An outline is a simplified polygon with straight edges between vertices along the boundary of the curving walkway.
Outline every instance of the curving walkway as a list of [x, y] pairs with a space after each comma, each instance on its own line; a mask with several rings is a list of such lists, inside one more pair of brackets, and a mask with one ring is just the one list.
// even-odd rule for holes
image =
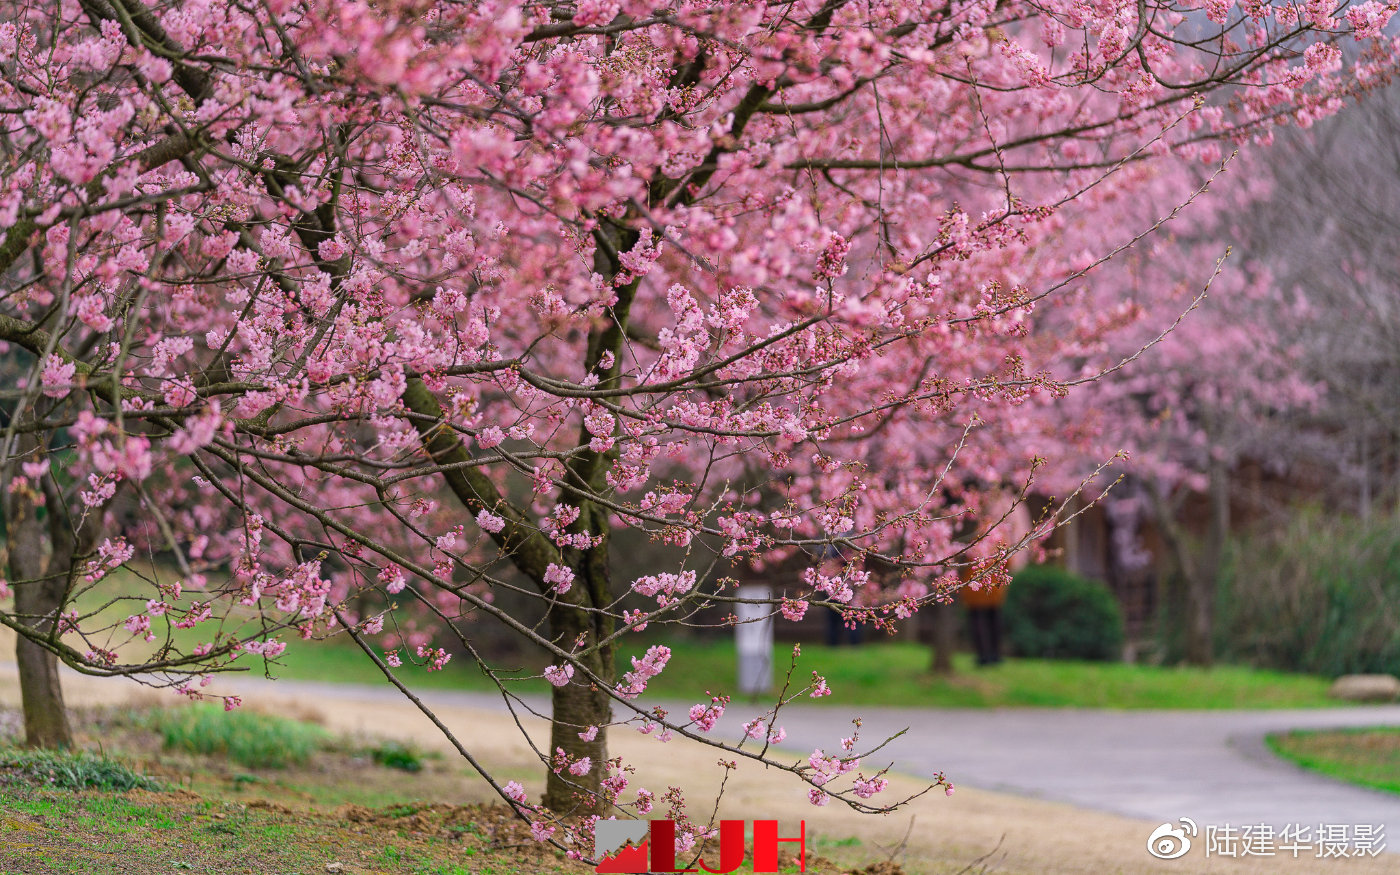
[[[1359, 788], [1310, 773], [1273, 755], [1264, 745], [1265, 734], [1289, 729], [1400, 725], [1400, 705], [1314, 710], [1262, 711], [1113, 711], [1066, 709], [945, 710], [885, 708], [864, 710], [864, 738], [885, 737], [909, 726], [910, 731], [881, 752], [902, 771], [925, 775], [941, 769], [955, 782], [1063, 802], [1102, 811], [1159, 821], [1190, 817], [1199, 824], [1267, 824], [1279, 829], [1286, 825], [1354, 824], [1389, 825], [1394, 840], [1388, 850], [1400, 852], [1400, 796]], [[789, 745], [832, 748], [831, 720], [807, 709], [785, 718]]]
[[[954, 783], [1065, 803], [1098, 811], [1161, 822], [1188, 816], [1202, 826], [1267, 824], [1279, 830], [1288, 825], [1386, 825], [1395, 836], [1386, 849], [1400, 853], [1400, 796], [1360, 788], [1311, 773], [1273, 755], [1264, 745], [1265, 734], [1292, 729], [1400, 725], [1400, 705], [1344, 707], [1312, 710], [1230, 711], [1121, 711], [1078, 709], [996, 709], [846, 708], [815, 706], [785, 708], [781, 721], [788, 734], [783, 746], [801, 755], [820, 747], [830, 754], [851, 731], [850, 716], [862, 717], [862, 740], [868, 743], [907, 730], [872, 759], [907, 774], [925, 777], [942, 770]], [[340, 698], [396, 700], [399, 694], [388, 688], [285, 681], [275, 682], [280, 693], [299, 691], [319, 700]], [[486, 693], [425, 691], [422, 698], [431, 705], [502, 709], [501, 697]], [[735, 702], [716, 731], [736, 736], [754, 709]], [[674, 714], [689, 707], [672, 704]], [[547, 713], [546, 702], [534, 703]]]

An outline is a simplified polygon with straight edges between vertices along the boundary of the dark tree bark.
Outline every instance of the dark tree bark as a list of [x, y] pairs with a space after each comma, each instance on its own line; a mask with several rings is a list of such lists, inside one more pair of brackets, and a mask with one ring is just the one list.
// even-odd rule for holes
[[[63, 530], [59, 523], [47, 527], [39, 515], [39, 495], [29, 483], [10, 492], [5, 503], [8, 569], [8, 577], [15, 594], [16, 616], [37, 636], [53, 635], [68, 589], [71, 563], [71, 539], [64, 538], [65, 543], [53, 544], [54, 529]], [[57, 655], [22, 633], [15, 648], [20, 682], [26, 746], [44, 748], [65, 748], [73, 745], [73, 735], [62, 693]], [[17, 441], [23, 459], [37, 459], [39, 446], [32, 436], [20, 435]]]
[[927, 609], [932, 613], [932, 631], [933, 635], [931, 672], [937, 675], [948, 676], [953, 674], [953, 655], [957, 648], [960, 605], [955, 602], [947, 605], [934, 605]]
[[[598, 813], [603, 807], [601, 784], [607, 760], [606, 727], [612, 717], [608, 694], [578, 672], [567, 685], [552, 689], [552, 718], [549, 754], [554, 757], [561, 748], [571, 763], [588, 756], [592, 767], [583, 775], [577, 776], [555, 765], [548, 773], [543, 805], [562, 814]], [[588, 615], [572, 605], [551, 611], [550, 620], [559, 647], [568, 650], [581, 634], [587, 641], [596, 633], [588, 627]], [[611, 652], [606, 653], [599, 649], [580, 661], [597, 676], [611, 681], [613, 670]], [[579, 735], [591, 726], [599, 727], [593, 740], [583, 740]]]
[[[568, 527], [572, 533], [587, 533], [597, 539], [586, 551], [568, 547], [562, 556], [575, 574], [576, 602], [555, 602], [549, 615], [552, 640], [560, 649], [581, 653], [580, 665], [610, 687], [615, 679], [614, 648], [606, 642], [615, 630], [612, 613], [604, 609], [614, 601], [610, 564], [611, 523], [608, 510], [587, 496], [604, 493], [604, 477], [611, 460], [608, 453], [588, 452], [570, 463], [566, 495], [580, 507], [580, 516]], [[562, 749], [571, 763], [588, 756], [592, 766], [586, 774], [578, 777], [556, 767], [548, 772], [544, 805], [560, 813], [602, 813], [607, 803], [601, 788], [607, 761], [606, 726], [611, 720], [611, 702], [607, 691], [577, 671], [570, 684], [552, 689], [551, 757]], [[615, 349], [621, 338], [605, 333], [599, 346]], [[598, 727], [594, 740], [584, 740], [578, 735], [593, 726]], [[625, 324], [625, 307], [618, 323]], [[580, 432], [580, 442], [584, 442], [587, 434]]]
[[1170, 501], [1154, 492], [1154, 497], [1159, 527], [1183, 586], [1184, 605], [1183, 640], [1183, 659], [1188, 665], [1211, 666], [1214, 660], [1215, 611], [1217, 595], [1217, 585], [1230, 526], [1229, 471], [1223, 460], [1213, 460], [1208, 467], [1208, 514], [1204, 536], [1197, 547], [1180, 522], [1181, 501]]
[[1224, 464], [1216, 459], [1209, 466], [1209, 515], [1206, 533], [1195, 572], [1188, 581], [1188, 624], [1186, 640], [1186, 660], [1192, 664], [1206, 666], [1213, 664], [1214, 652], [1215, 606], [1217, 595], [1217, 581], [1221, 570], [1230, 523], [1229, 490], [1229, 476]]

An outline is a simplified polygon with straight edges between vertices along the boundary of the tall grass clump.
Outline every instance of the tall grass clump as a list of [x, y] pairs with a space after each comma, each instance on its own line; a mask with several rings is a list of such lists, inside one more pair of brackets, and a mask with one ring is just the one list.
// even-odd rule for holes
[[1270, 668], [1334, 676], [1352, 673], [1400, 673], [1400, 555], [1400, 515], [1378, 514], [1366, 521], [1310, 508], [1293, 516], [1286, 528], [1234, 541], [1221, 575], [1218, 650], [1225, 658]]
[[320, 726], [295, 720], [243, 710], [225, 711], [217, 706], [201, 704], [158, 711], [154, 717], [155, 727], [162, 737], [166, 749], [205, 755], [223, 755], [232, 761], [250, 768], [283, 768], [294, 765], [303, 765], [328, 741], [328, 734]]
[[14, 783], [63, 790], [96, 790], [114, 792], [123, 792], [134, 789], [158, 790], [162, 786], [156, 780], [138, 773], [123, 764], [92, 753], [77, 751], [16, 750], [0, 750], [0, 783]]

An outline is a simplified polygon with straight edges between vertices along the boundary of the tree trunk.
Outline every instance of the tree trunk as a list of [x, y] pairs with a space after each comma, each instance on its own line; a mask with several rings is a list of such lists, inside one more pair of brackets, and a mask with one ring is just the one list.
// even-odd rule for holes
[[[48, 558], [53, 552], [44, 523], [38, 517], [37, 494], [27, 482], [11, 480], [11, 484], [23, 484], [8, 495], [6, 521], [9, 579], [14, 592], [16, 617], [41, 636], [51, 633], [57, 621], [68, 585], [69, 556]], [[27, 746], [46, 748], [72, 747], [73, 736], [63, 699], [56, 655], [23, 635], [19, 635], [16, 648]], [[34, 442], [22, 439], [21, 444]]]
[[[595, 686], [578, 672], [569, 683], [552, 689], [552, 718], [549, 752], [552, 764], [548, 773], [544, 805], [558, 813], [567, 815], [597, 813], [605, 807], [601, 786], [607, 763], [606, 725], [611, 721], [610, 699], [605, 691]], [[591, 644], [593, 637], [588, 614], [575, 607], [560, 604], [549, 613], [554, 642], [567, 651], [581, 635]], [[610, 647], [607, 654], [597, 650], [580, 661], [599, 677], [611, 683], [613, 672]], [[570, 764], [587, 756], [592, 765], [584, 775], [575, 775], [553, 759], [561, 748]], [[591, 727], [598, 727], [595, 736], [591, 741], [579, 737]]]
[[[591, 496], [607, 494], [606, 472], [616, 459], [616, 451], [588, 451], [570, 461], [562, 497], [577, 504], [580, 514], [568, 527], [570, 533], [595, 538], [587, 549], [564, 548], [563, 560], [574, 571], [582, 605], [556, 602], [548, 614], [552, 639], [560, 649], [584, 654], [578, 661], [610, 688], [615, 677], [613, 644], [600, 645], [614, 633], [614, 620], [609, 606], [613, 604], [610, 561], [611, 511], [600, 506]], [[560, 814], [602, 814], [612, 800], [604, 796], [602, 782], [608, 766], [606, 737], [612, 713], [608, 690], [595, 686], [579, 671], [567, 685], [553, 688], [550, 758], [544, 805]], [[599, 387], [618, 387], [624, 331], [638, 282], [636, 277], [619, 289], [608, 321], [590, 334], [584, 369], [591, 374], [600, 369], [605, 352], [613, 358], [612, 364], [603, 370]], [[570, 764], [587, 756], [592, 767], [583, 775], [574, 775], [552, 760], [561, 748]], [[621, 265], [601, 247], [595, 253], [595, 268], [605, 275], [616, 275]], [[612, 237], [616, 252], [627, 251], [640, 237], [635, 231], [621, 230]], [[587, 425], [580, 425], [579, 443], [586, 446], [591, 440]], [[595, 726], [592, 741], [578, 737]], [[542, 578], [537, 581], [548, 594], [549, 586]]]
[[920, 639], [920, 633], [919, 614], [913, 614], [899, 624], [898, 640], [913, 644], [917, 644]]
[[1201, 666], [1213, 664], [1215, 604], [1217, 597], [1217, 583], [1221, 570], [1230, 523], [1229, 488], [1229, 473], [1223, 462], [1214, 459], [1210, 464], [1208, 494], [1209, 508], [1208, 527], [1200, 553], [1187, 575], [1187, 623], [1185, 641], [1185, 658], [1188, 663]]
[[1214, 587], [1197, 573], [1192, 573], [1186, 579], [1186, 618], [1183, 655], [1186, 664], [1207, 667], [1213, 663], [1213, 605]]
[[73, 746], [73, 735], [62, 693], [56, 655], [22, 636], [18, 640], [16, 649], [25, 728], [25, 744], [30, 747], [43, 748], [65, 748]]
[[952, 604], [931, 606], [933, 635], [931, 673], [943, 676], [953, 675], [953, 655], [957, 647], [960, 606], [956, 601]]
[[1150, 490], [1160, 532], [1173, 557], [1175, 566], [1184, 586], [1183, 659], [1188, 665], [1211, 666], [1214, 658], [1214, 626], [1217, 585], [1230, 525], [1229, 470], [1222, 460], [1213, 460], [1209, 465], [1207, 532], [1199, 548], [1193, 552], [1187, 535], [1176, 518], [1181, 508], [1181, 500], [1170, 500], [1155, 489]]

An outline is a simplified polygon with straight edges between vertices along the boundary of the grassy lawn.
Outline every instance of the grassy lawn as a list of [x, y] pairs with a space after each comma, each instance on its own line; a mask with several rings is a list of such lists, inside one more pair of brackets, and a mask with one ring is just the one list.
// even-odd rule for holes
[[347, 808], [333, 812], [299, 810], [257, 799], [245, 801], [210, 798], [187, 791], [55, 791], [23, 786], [0, 786], [0, 872], [5, 875], [119, 873], [323, 873], [339, 862], [346, 873], [403, 873], [407, 875], [532, 875], [538, 873], [582, 873], [590, 870], [528, 840], [528, 833], [506, 817], [504, 807], [400, 806], [378, 810]]
[[[459, 762], [430, 754], [394, 758], [392, 768], [374, 752], [395, 747], [401, 754], [412, 749], [384, 740], [367, 750], [364, 739], [337, 738], [318, 726], [260, 713], [240, 722], [180, 721], [178, 734], [168, 731], [173, 719], [203, 714], [203, 709], [181, 706], [149, 710], [103, 709], [74, 712], [83, 737], [102, 739], [102, 752], [58, 753], [27, 751], [0, 742], [0, 875], [150, 875], [187, 872], [280, 875], [340, 872], [355, 875], [586, 875], [592, 868], [530, 838], [528, 827], [503, 805], [470, 803], [463, 784], [478, 779]], [[821, 875], [855, 871], [903, 875], [898, 865], [854, 870], [825, 856], [855, 859], [872, 855], [859, 839], [823, 840], [812, 837], [806, 871]], [[304, 758], [241, 760], [268, 732], [281, 739], [298, 736], [314, 739]]]
[[[1223, 666], [1208, 670], [1090, 662], [1012, 659], [993, 667], [977, 668], [969, 655], [959, 655], [952, 678], [935, 678], [928, 673], [929, 648], [901, 642], [840, 648], [802, 645], [794, 681], [808, 680], [813, 670], [823, 673], [834, 692], [832, 704], [881, 704], [897, 706], [969, 707], [1051, 707], [1156, 708], [1312, 707], [1333, 704], [1326, 696], [1327, 681], [1317, 678]], [[663, 678], [678, 693], [703, 688], [717, 679], [726, 683], [736, 675], [733, 647], [721, 645], [690, 645], [680, 652]], [[791, 662], [791, 645], [778, 646], [774, 663], [782, 673]]]
[[[237, 801], [208, 798], [187, 791], [61, 792], [0, 785], [0, 875], [152, 875], [183, 872], [261, 875], [312, 875], [329, 872], [362, 875], [584, 875], [594, 867], [568, 859], [555, 848], [532, 841], [526, 828], [502, 806], [399, 805], [373, 809], [347, 807], [334, 812], [295, 810], [263, 800]], [[823, 852], [847, 857], [861, 855], [859, 839], [834, 842], [810, 841], [806, 872], [818, 875], [853, 872], [904, 875], [904, 868], [888, 864], [852, 869], [825, 858]], [[801, 871], [791, 858], [779, 869], [784, 875]], [[746, 862], [736, 872], [752, 873], [752, 863]]]
[[1306, 731], [1273, 734], [1267, 737], [1267, 744], [1277, 754], [1303, 767], [1340, 780], [1393, 793], [1400, 793], [1400, 727]]
[[[951, 707], [1079, 707], [1180, 709], [1322, 707], [1339, 703], [1326, 697], [1326, 679], [1229, 666], [1204, 669], [1048, 660], [1011, 660], [991, 668], [976, 668], [968, 655], [960, 655], [952, 678], [935, 678], [928, 673], [929, 649], [904, 642], [838, 648], [803, 644], [793, 679], [798, 688], [810, 681], [812, 670], [824, 674], [836, 695], [816, 701], [838, 705], [873, 705]], [[671, 642], [674, 655], [668, 669], [650, 688], [660, 697], [696, 700], [707, 690], [732, 693], [736, 675], [735, 651], [729, 643]], [[382, 683], [382, 677], [357, 649], [338, 643], [292, 643], [275, 673], [288, 678], [342, 682]], [[430, 688], [490, 689], [490, 681], [472, 666], [455, 661], [444, 671], [430, 673], [414, 668], [401, 675], [408, 682]], [[775, 674], [780, 685], [792, 661], [792, 645], [779, 645], [774, 651]], [[548, 689], [542, 680], [514, 681], [516, 691], [542, 693]], [[620, 661], [620, 670], [628, 666], [627, 656], [644, 651], [644, 645], [629, 650]], [[539, 667], [521, 666], [521, 674], [538, 673]]]
[[[502, 806], [397, 805], [374, 809], [348, 807], [332, 812], [290, 809], [273, 802], [220, 800], [185, 791], [71, 792], [0, 785], [0, 875], [152, 875], [183, 872], [270, 875], [336, 872], [357, 875], [584, 875], [594, 869], [530, 838], [528, 830]], [[888, 864], [852, 870], [820, 855], [860, 853], [858, 839], [833, 842], [810, 841], [806, 872], [818, 875], [853, 872], [903, 875], [903, 868]], [[790, 860], [780, 870], [783, 874], [802, 871]], [[746, 862], [736, 872], [752, 873], [752, 864]]]
[[[835, 695], [811, 702], [835, 705], [873, 705], [947, 707], [1068, 707], [1197, 709], [1322, 707], [1341, 703], [1326, 698], [1326, 679], [1232, 666], [1203, 669], [1087, 662], [1013, 659], [992, 668], [975, 668], [969, 655], [959, 655], [952, 678], [935, 678], [926, 671], [931, 657], [928, 647], [905, 642], [882, 642], [841, 648], [804, 644], [792, 677], [797, 689], [809, 682], [813, 670], [825, 675]], [[674, 654], [667, 671], [649, 687], [658, 697], [698, 701], [707, 691], [732, 694], [736, 681], [736, 656], [730, 641], [631, 639], [618, 659], [619, 675], [630, 667], [629, 656], [641, 655], [649, 644], [666, 643]], [[346, 636], [322, 642], [305, 642], [283, 633], [288, 649], [270, 666], [259, 656], [246, 654], [234, 664], [254, 674], [325, 682], [383, 684], [383, 675]], [[493, 682], [460, 656], [442, 671], [430, 672], [405, 664], [398, 677], [418, 689], [493, 690]], [[503, 674], [514, 692], [544, 694], [550, 688], [538, 675], [546, 664], [540, 659], [523, 658]], [[792, 660], [792, 644], [779, 644], [774, 651], [775, 679], [780, 686]], [[185, 647], [210, 637], [211, 630], [167, 630]], [[144, 604], [145, 590], [128, 572], [129, 580], [113, 584], [118, 591], [130, 590], [135, 603]], [[103, 611], [109, 622], [118, 624], [132, 606], [121, 602]], [[234, 616], [226, 631], [233, 632], [242, 620]]]
[[152, 872], [209, 871], [220, 866], [236, 872], [255, 866], [268, 871], [326, 866], [324, 853], [315, 861], [287, 837], [281, 826], [271, 823], [266, 813], [243, 806], [222, 805], [155, 792], [128, 794], [58, 792], [9, 786], [0, 792], [7, 813], [0, 825], [0, 871], [68, 873], [99, 871], [132, 871], [144, 866]]
[[[552, 849], [529, 840], [528, 829], [501, 806], [467, 805], [462, 788], [471, 779], [460, 763], [424, 754], [386, 766], [376, 754], [387, 743], [334, 737], [318, 726], [250, 712], [245, 720], [216, 723], [204, 719], [205, 709], [181, 706], [141, 712], [123, 709], [74, 712], [83, 737], [100, 738], [103, 753], [53, 754], [0, 746], [0, 875], [61, 875], [181, 873], [382, 873], [386, 875], [559, 875], [589, 871]], [[269, 760], [257, 749], [269, 736], [279, 743], [295, 736], [311, 740], [302, 755]]]

